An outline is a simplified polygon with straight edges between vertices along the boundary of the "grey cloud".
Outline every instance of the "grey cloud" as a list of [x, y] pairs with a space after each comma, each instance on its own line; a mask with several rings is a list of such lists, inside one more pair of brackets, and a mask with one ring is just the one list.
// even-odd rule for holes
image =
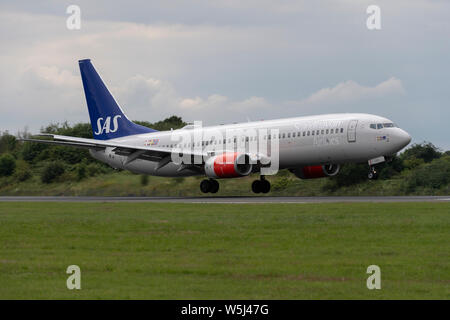
[[[259, 118], [275, 118], [325, 112], [369, 112], [386, 116], [401, 124], [419, 141], [425, 139], [438, 142], [444, 147], [450, 147], [448, 121], [450, 92], [447, 87], [450, 80], [448, 57], [450, 52], [449, 31], [450, 2], [442, 1], [349, 1], [282, 1], [211, 1], [135, 1], [127, 2], [95, 1], [27, 1], [1, 2], [0, 7], [0, 40], [3, 44], [0, 62], [0, 109], [3, 115], [0, 128], [15, 131], [28, 124], [34, 131], [51, 121], [88, 121], [77, 63], [79, 58], [92, 58], [95, 65], [127, 113], [134, 119], [156, 120], [177, 113], [190, 120], [204, 119], [209, 124], [244, 120], [257, 112]], [[82, 9], [82, 31], [68, 31], [65, 27], [65, 8], [70, 4], [79, 4]], [[370, 32], [365, 27], [366, 7], [370, 4], [379, 4], [382, 11], [382, 31]]]

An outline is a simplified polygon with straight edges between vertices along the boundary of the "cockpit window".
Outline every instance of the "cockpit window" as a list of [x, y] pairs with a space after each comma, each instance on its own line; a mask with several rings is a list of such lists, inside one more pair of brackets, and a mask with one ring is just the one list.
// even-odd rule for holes
[[376, 124], [370, 124], [370, 128], [373, 129], [382, 129], [383, 127], [386, 128], [390, 128], [395, 127], [397, 126], [393, 123], [378, 123]]

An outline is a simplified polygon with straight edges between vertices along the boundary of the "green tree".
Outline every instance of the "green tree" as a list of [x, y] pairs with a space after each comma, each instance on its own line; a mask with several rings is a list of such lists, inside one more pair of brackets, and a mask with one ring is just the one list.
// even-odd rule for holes
[[422, 159], [426, 163], [430, 162], [434, 159], [441, 158], [442, 154], [437, 147], [430, 142], [424, 142], [420, 144], [415, 144], [410, 147], [404, 151], [401, 155], [401, 160], [413, 159], [411, 158]]
[[133, 121], [136, 123], [156, 130], [161, 131], [173, 129], [177, 129], [181, 128], [187, 124], [183, 121], [181, 117], [175, 116], [171, 116], [171, 117], [164, 119], [164, 120], [153, 123], [147, 122], [149, 121]]
[[0, 176], [8, 176], [12, 175], [16, 166], [16, 160], [11, 154], [7, 153], [0, 156]]
[[6, 131], [2, 133], [0, 137], [0, 154], [3, 153], [11, 153], [15, 150], [17, 143], [17, 139], [13, 136], [11, 135]]

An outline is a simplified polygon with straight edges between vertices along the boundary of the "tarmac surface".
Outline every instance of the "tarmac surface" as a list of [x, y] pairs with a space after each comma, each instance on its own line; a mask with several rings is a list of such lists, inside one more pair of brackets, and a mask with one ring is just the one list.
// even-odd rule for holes
[[233, 204], [254, 203], [335, 203], [342, 202], [347, 203], [368, 202], [450, 202], [450, 195], [448, 196], [391, 196], [387, 197], [375, 196], [362, 196], [350, 197], [346, 196], [338, 197], [282, 197], [260, 196], [238, 196], [234, 197], [220, 196], [190, 197], [94, 197], [85, 197], [49, 196], [6, 196], [0, 197], [0, 202], [143, 202], [166, 203], [229, 203]]

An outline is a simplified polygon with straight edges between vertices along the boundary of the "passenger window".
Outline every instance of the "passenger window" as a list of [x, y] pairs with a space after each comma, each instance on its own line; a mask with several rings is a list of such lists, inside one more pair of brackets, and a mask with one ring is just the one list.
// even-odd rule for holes
[[282, 136], [283, 140], [285, 137], [285, 133], [283, 133]]
[[314, 129], [311, 133], [311, 135], [313, 135], [314, 137], [315, 133], [315, 132]]
[[317, 130], [316, 133], [316, 135], [319, 135], [319, 130]]
[[310, 136], [310, 131], [307, 131], [307, 136]]
[[324, 134], [324, 130], [322, 128], [321, 132], [322, 136]]
[[290, 133], [289, 134], [288, 132], [287, 137], [290, 138]]
[[334, 133], [334, 129], [330, 129], [330, 133], [333, 134]]
[[329, 132], [329, 129], [326, 129], [326, 134], [330, 133]]
[[305, 132], [303, 132], [303, 136], [305, 136]]

